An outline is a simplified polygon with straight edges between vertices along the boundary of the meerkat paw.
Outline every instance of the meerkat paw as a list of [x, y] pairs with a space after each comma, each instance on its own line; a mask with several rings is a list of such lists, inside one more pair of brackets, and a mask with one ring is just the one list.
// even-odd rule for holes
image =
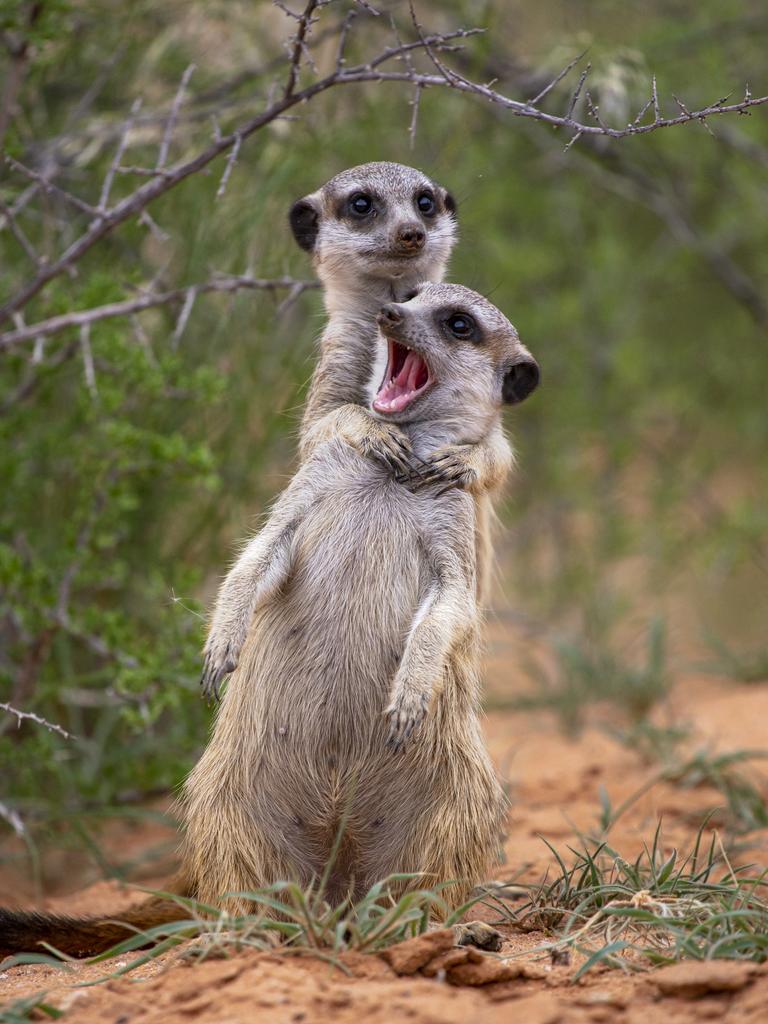
[[420, 694], [408, 694], [397, 698], [384, 712], [388, 716], [389, 728], [386, 744], [392, 751], [396, 753], [404, 751], [409, 742], [416, 732], [426, 716], [428, 705], [427, 698]]
[[501, 950], [504, 939], [503, 935], [496, 929], [482, 921], [472, 921], [453, 926], [455, 942], [459, 946], [473, 946], [484, 951], [497, 952]]
[[412, 461], [414, 457], [409, 439], [398, 427], [388, 424], [374, 423], [360, 441], [358, 446], [361, 453], [367, 457], [372, 458], [381, 463], [397, 477], [408, 475], [414, 470]]
[[476, 446], [472, 445], [451, 445], [442, 447], [432, 454], [424, 467], [417, 471], [413, 470], [403, 482], [415, 491], [434, 485], [441, 485], [434, 493], [435, 498], [455, 488], [472, 491], [478, 481], [478, 474], [471, 464], [470, 459]]
[[231, 640], [218, 641], [216, 631], [212, 631], [205, 646], [203, 670], [200, 683], [203, 697], [207, 700], [214, 699], [218, 703], [220, 699], [220, 687], [225, 678], [233, 672], [237, 666], [242, 643]]

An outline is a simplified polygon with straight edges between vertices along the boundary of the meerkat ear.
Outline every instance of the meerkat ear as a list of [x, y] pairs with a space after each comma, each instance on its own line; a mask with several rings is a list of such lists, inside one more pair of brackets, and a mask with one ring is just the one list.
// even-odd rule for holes
[[457, 207], [456, 202], [452, 194], [444, 190], [443, 197], [443, 202], [446, 209], [453, 218], [456, 219]]
[[504, 375], [502, 386], [502, 397], [504, 402], [510, 404], [518, 404], [527, 398], [537, 387], [540, 381], [540, 370], [536, 361], [531, 356], [525, 356], [509, 366]]
[[319, 228], [319, 213], [313, 202], [308, 197], [295, 202], [289, 212], [289, 221], [296, 242], [304, 251], [313, 251]]

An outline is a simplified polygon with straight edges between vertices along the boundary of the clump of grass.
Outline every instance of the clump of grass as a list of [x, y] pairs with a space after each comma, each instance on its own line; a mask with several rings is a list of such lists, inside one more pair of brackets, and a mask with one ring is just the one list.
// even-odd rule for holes
[[[337, 956], [348, 950], [373, 952], [423, 933], [436, 913], [449, 926], [459, 921], [465, 912], [483, 896], [477, 897], [452, 910], [442, 895], [452, 882], [435, 887], [402, 892], [402, 885], [418, 877], [411, 874], [393, 874], [373, 885], [361, 899], [346, 898], [334, 905], [325, 900], [323, 880], [304, 888], [294, 882], [283, 881], [261, 889], [231, 895], [251, 901], [258, 909], [249, 914], [233, 915], [197, 901], [162, 893], [155, 894], [179, 901], [189, 910], [189, 918], [159, 925], [130, 937], [88, 961], [95, 964], [139, 949], [144, 952], [128, 964], [105, 976], [83, 985], [96, 984], [129, 972], [190, 939], [196, 942], [184, 950], [183, 957], [196, 960], [228, 956], [233, 952], [248, 948], [267, 950], [280, 945], [282, 952], [317, 956], [347, 970]], [[48, 946], [49, 954], [18, 954], [4, 961], [4, 968], [19, 964], [42, 963], [66, 968], [69, 957]]]
[[634, 861], [628, 861], [606, 843], [585, 843], [582, 851], [573, 851], [575, 862], [568, 868], [563, 857], [550, 845], [560, 869], [556, 879], [529, 887], [528, 901], [516, 911], [506, 910], [511, 920], [526, 930], [540, 930], [555, 936], [538, 950], [544, 956], [571, 950], [586, 958], [575, 978], [598, 964], [631, 970], [686, 959], [729, 959], [761, 961], [768, 959], [768, 903], [765, 898], [768, 872], [749, 877], [747, 868], [733, 870], [714, 832], [708, 845], [703, 843], [704, 823], [690, 852], [682, 858], [676, 850], [664, 852], [659, 826], [652, 841]]
[[723, 638], [708, 632], [706, 639], [714, 658], [704, 667], [709, 671], [715, 674], [725, 676], [738, 681], [751, 684], [764, 682], [768, 682], [768, 648], [753, 652], [744, 653], [735, 651]]
[[531, 665], [528, 669], [540, 688], [537, 693], [524, 696], [514, 702], [521, 709], [548, 708], [557, 712], [565, 731], [572, 735], [581, 729], [585, 709], [588, 705], [600, 702], [609, 702], [624, 711], [632, 723], [644, 720], [655, 704], [667, 694], [669, 687], [666, 652], [666, 631], [664, 621], [656, 616], [647, 627], [644, 659], [638, 664], [632, 664], [605, 631], [591, 630], [579, 640], [559, 640], [553, 645], [556, 661], [554, 670], [548, 670], [540, 665]]
[[725, 800], [726, 824], [729, 831], [735, 834], [741, 834], [768, 827], [768, 808], [764, 794], [752, 779], [737, 767], [749, 761], [768, 757], [768, 750], [740, 750], [716, 754], [702, 749], [694, 754], [690, 759], [668, 769], [664, 774], [666, 780], [687, 788], [710, 786], [720, 791]]
[[60, 1019], [64, 1012], [45, 1002], [46, 993], [37, 993], [32, 996], [18, 1000], [4, 1008], [0, 1008], [0, 1024], [29, 1024], [33, 1021]]
[[662, 725], [646, 719], [632, 723], [625, 728], [613, 728], [608, 731], [621, 743], [633, 751], [647, 764], [660, 763], [669, 766], [680, 764], [680, 748], [690, 738], [691, 728], [688, 724], [681, 722]]

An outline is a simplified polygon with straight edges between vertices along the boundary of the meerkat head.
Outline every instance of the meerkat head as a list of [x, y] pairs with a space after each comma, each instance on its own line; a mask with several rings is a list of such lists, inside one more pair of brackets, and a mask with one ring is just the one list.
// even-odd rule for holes
[[378, 294], [398, 294], [420, 281], [441, 280], [456, 238], [456, 205], [449, 192], [416, 169], [395, 163], [377, 162], [354, 167], [339, 174], [315, 192], [294, 203], [288, 216], [298, 245], [312, 254], [317, 272], [327, 289], [334, 293], [369, 291], [375, 282], [386, 286], [386, 292], [376, 289]]
[[463, 423], [468, 437], [473, 436], [473, 427], [486, 423], [505, 404], [516, 404], [528, 397], [538, 385], [540, 377], [538, 364], [520, 340], [515, 328], [495, 306], [478, 293], [460, 285], [426, 283], [418, 287], [403, 302], [386, 304], [378, 314], [379, 340], [377, 364], [374, 371], [372, 410], [380, 418], [402, 423], [431, 420], [449, 420]]

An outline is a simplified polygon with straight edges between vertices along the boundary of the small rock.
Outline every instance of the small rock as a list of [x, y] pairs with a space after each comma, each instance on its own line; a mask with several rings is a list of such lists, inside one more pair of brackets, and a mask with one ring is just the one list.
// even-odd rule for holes
[[503, 945], [504, 937], [497, 929], [482, 921], [472, 921], [455, 927], [455, 933], [457, 945], [464, 946], [471, 946], [484, 951], [496, 952], [500, 951]]
[[593, 990], [580, 993], [574, 999], [575, 1004], [584, 1007], [592, 1008], [599, 1007], [611, 1007], [620, 1009], [624, 1009], [628, 1004], [627, 999], [622, 995], [608, 991], [602, 990]]
[[449, 928], [425, 933], [388, 948], [380, 953], [381, 958], [387, 962], [398, 975], [411, 975], [415, 973], [437, 956], [453, 948], [454, 942], [453, 930]]
[[511, 962], [485, 956], [481, 962], [469, 962], [447, 969], [447, 979], [454, 985], [479, 986], [514, 980], [524, 974], [523, 965], [517, 962]]
[[427, 977], [436, 977], [442, 971], [446, 971], [450, 968], [469, 961], [469, 955], [470, 951], [465, 947], [456, 947], [439, 955], [430, 961], [421, 969], [421, 973]]
[[758, 968], [756, 964], [721, 960], [722, 961], [684, 962], [659, 969], [652, 977], [651, 981], [663, 995], [677, 996], [681, 998], [695, 999], [710, 993], [739, 991], [749, 984]]
[[510, 1012], [510, 1020], [524, 1024], [528, 1022], [539, 1024], [558, 1024], [563, 1018], [563, 1009], [555, 996], [546, 992], [541, 992], [515, 998], [513, 1005], [514, 1015]]

